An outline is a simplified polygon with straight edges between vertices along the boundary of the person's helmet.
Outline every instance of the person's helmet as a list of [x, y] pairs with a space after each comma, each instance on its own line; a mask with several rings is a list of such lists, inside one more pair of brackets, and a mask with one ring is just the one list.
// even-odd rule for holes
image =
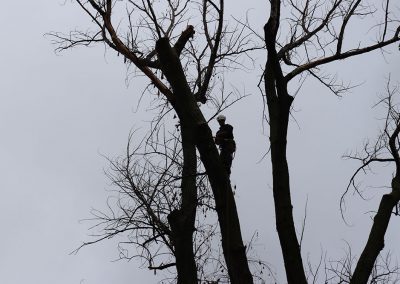
[[227, 118], [223, 115], [218, 115], [216, 118], [217, 121], [225, 121], [226, 119]]

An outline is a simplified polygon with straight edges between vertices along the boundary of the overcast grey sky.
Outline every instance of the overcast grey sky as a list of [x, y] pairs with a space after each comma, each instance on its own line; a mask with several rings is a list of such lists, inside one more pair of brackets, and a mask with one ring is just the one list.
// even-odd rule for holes
[[[64, 284], [153, 283], [160, 279], [147, 270], [139, 268], [140, 263], [123, 261], [113, 262], [118, 256], [116, 241], [109, 241], [84, 249], [76, 255], [69, 255], [82, 241], [89, 240], [88, 224], [78, 221], [90, 216], [90, 208], [103, 208], [110, 188], [103, 171], [108, 165], [102, 154], [112, 157], [122, 153], [126, 144], [129, 131], [135, 127], [145, 126], [149, 114], [136, 110], [137, 100], [145, 83], [144, 79], [135, 79], [127, 86], [125, 82], [126, 70], [121, 59], [100, 46], [89, 48], [76, 48], [58, 55], [53, 52], [54, 48], [44, 34], [51, 31], [68, 31], [78, 27], [86, 27], [89, 21], [76, 5], [69, 1], [38, 0], [34, 1], [6, 1], [3, 5], [3, 14], [0, 19], [2, 42], [0, 49], [0, 158], [0, 187], [2, 194], [0, 201], [0, 283]], [[400, 54], [394, 45], [384, 58], [379, 52], [330, 66], [329, 70], [354, 83], [364, 83], [340, 100], [312, 81], [307, 82], [294, 103], [296, 123], [292, 122], [290, 127], [288, 157], [290, 168], [295, 219], [299, 228], [303, 217], [305, 203], [308, 198], [307, 224], [303, 248], [303, 255], [317, 261], [323, 249], [333, 259], [344, 256], [345, 240], [352, 244], [353, 252], [358, 255], [365, 242], [371, 223], [369, 212], [376, 209], [382, 190], [368, 190], [368, 194], [372, 199], [367, 202], [354, 198], [349, 200], [346, 215], [354, 226], [346, 227], [339, 214], [339, 199], [356, 164], [341, 159], [342, 154], [361, 145], [366, 137], [373, 138], [378, 131], [380, 112], [371, 107], [385, 86], [386, 77], [391, 71], [393, 81], [400, 82]], [[274, 220], [269, 159], [260, 160], [267, 150], [267, 135], [263, 130], [261, 122], [262, 111], [260, 94], [256, 87], [259, 71], [252, 74], [239, 74], [235, 77], [251, 96], [227, 111], [228, 122], [234, 126], [238, 150], [233, 166], [232, 181], [237, 187], [236, 198], [245, 240], [249, 241], [255, 230], [259, 232], [257, 254], [270, 264], [280, 280], [284, 277]], [[248, 1], [254, 21], [259, 21], [258, 28], [261, 32], [267, 4]], [[399, 256], [400, 250], [393, 245], [398, 236], [399, 218], [393, 218], [385, 245]], [[377, 174], [368, 181], [374, 186], [390, 184], [390, 168], [385, 173]], [[244, 7], [232, 6], [230, 11], [238, 14]], [[212, 126], [216, 131], [217, 125], [213, 122]], [[261, 64], [266, 59], [259, 57]]]

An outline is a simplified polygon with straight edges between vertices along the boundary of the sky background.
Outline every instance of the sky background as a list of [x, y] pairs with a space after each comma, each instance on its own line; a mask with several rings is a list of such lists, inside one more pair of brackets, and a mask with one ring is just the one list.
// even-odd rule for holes
[[[145, 112], [145, 106], [137, 110], [138, 98], [147, 81], [143, 78], [137, 78], [126, 84], [126, 69], [121, 58], [99, 46], [88, 48], [83, 47], [56, 54], [49, 38], [43, 35], [52, 31], [66, 32], [78, 27], [88, 27], [89, 21], [76, 5], [69, 1], [38, 0], [34, 1], [8, 1], [2, 4], [3, 14], [0, 19], [2, 42], [0, 49], [0, 187], [2, 194], [0, 201], [0, 283], [11, 284], [29, 283], [36, 284], [58, 284], [156, 283], [160, 278], [145, 269], [139, 269], [139, 262], [113, 261], [118, 258], [115, 239], [83, 249], [76, 255], [69, 254], [84, 241], [90, 240], [89, 224], [80, 220], [90, 217], [90, 208], [104, 208], [111, 186], [104, 173], [109, 163], [103, 156], [114, 157], [123, 153], [131, 129], [146, 126], [151, 114]], [[357, 164], [340, 158], [343, 154], [360, 146], [367, 137], [374, 138], [378, 131], [383, 111], [371, 108], [383, 91], [389, 72], [393, 82], [400, 82], [400, 54], [395, 44], [384, 57], [378, 52], [329, 66], [328, 70], [355, 84], [363, 84], [339, 99], [312, 80], [307, 81], [294, 103], [296, 123], [292, 120], [288, 142], [288, 151], [295, 219], [298, 230], [304, 216], [305, 205], [308, 199], [306, 228], [302, 250], [305, 258], [315, 262], [326, 250], [329, 260], [343, 257], [347, 241], [351, 246], [354, 254], [358, 255], [365, 242], [371, 223], [369, 211], [376, 210], [382, 189], [367, 189], [366, 193], [372, 199], [366, 202], [355, 197], [348, 200], [346, 215], [352, 226], [346, 226], [340, 216], [339, 200]], [[255, 232], [259, 232], [255, 252], [270, 264], [282, 284], [284, 275], [274, 220], [269, 156], [260, 161], [268, 148], [268, 135], [262, 125], [262, 100], [257, 87], [260, 71], [234, 74], [230, 77], [251, 95], [225, 112], [229, 123], [234, 126], [238, 149], [232, 169], [232, 181], [237, 187], [236, 197], [244, 239], [248, 242]], [[260, 33], [268, 10], [264, 1], [248, 0], [250, 14]], [[386, 248], [393, 250], [394, 259], [400, 252], [394, 245], [398, 237], [400, 218], [393, 218], [387, 235]], [[365, 185], [378, 186], [390, 184], [391, 168], [387, 167], [384, 171], [377, 170], [372, 178], [363, 180]], [[240, 15], [244, 8], [230, 3], [228, 14]], [[266, 59], [260, 53], [256, 59], [262, 65]], [[211, 122], [211, 127], [217, 131], [217, 123]]]

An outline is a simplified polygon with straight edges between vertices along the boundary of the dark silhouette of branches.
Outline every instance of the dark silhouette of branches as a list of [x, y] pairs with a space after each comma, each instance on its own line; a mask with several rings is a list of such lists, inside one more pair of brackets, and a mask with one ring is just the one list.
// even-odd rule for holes
[[[325, 262], [325, 272], [326, 278], [325, 283], [355, 283], [353, 274], [354, 268], [357, 264], [357, 259], [352, 253], [351, 246], [346, 242], [347, 247], [344, 258], [340, 260], [334, 261]], [[400, 279], [400, 272], [398, 264], [393, 262], [390, 251], [385, 254], [379, 254], [375, 262], [374, 262], [370, 276], [366, 283], [372, 284], [385, 283], [398, 283]]]
[[[198, 197], [197, 172], [199, 162], [196, 155], [196, 148], [199, 154], [212, 190], [221, 234], [222, 249], [231, 283], [253, 283], [241, 234], [240, 225], [229, 177], [222, 165], [208, 124], [197, 102], [206, 103], [211, 97], [216, 98], [210, 92], [218, 86], [224, 86], [223, 76], [215, 76], [231, 68], [244, 67], [243, 62], [239, 59], [258, 47], [249, 35], [250, 31], [242, 25], [229, 29], [224, 20], [224, 0], [207, 0], [201, 1], [176, 0], [160, 1], [148, 0], [136, 1], [90, 0], [86, 1], [76, 0], [77, 4], [92, 22], [91, 28], [85, 32], [75, 31], [66, 35], [61, 33], [55, 32], [49, 34], [60, 51], [81, 45], [87, 46], [101, 42], [111, 49], [122, 55], [128, 66], [132, 66], [146, 76], [161, 101], [160, 105], [164, 110], [173, 108], [179, 120], [180, 136], [179, 140], [182, 145], [182, 170], [180, 183], [182, 196], [182, 202], [178, 209], [169, 204], [165, 204], [156, 210], [174, 209], [167, 216], [170, 231], [168, 237], [173, 240], [178, 278], [178, 283], [193, 283], [197, 280], [192, 241], [196, 216], [196, 201]], [[159, 224], [161, 231], [155, 235], [167, 234], [163, 228], [166, 222], [155, 209], [144, 206], [151, 221]], [[144, 169], [148, 171], [159, 170], [156, 166]], [[219, 88], [225, 92], [224, 87]]]
[[[169, 224], [170, 216], [182, 207], [183, 198], [181, 186], [183, 167], [183, 153], [178, 129], [171, 133], [157, 133], [151, 132], [152, 137], [144, 137], [141, 143], [134, 147], [132, 143], [134, 132], [130, 134], [125, 155], [115, 159], [109, 159], [110, 167], [107, 173], [114, 189], [107, 203], [108, 211], [92, 209], [92, 218], [87, 220], [94, 224], [90, 229], [94, 232], [91, 236], [94, 240], [86, 242], [76, 249], [75, 253], [84, 247], [112, 238], [125, 239], [119, 242], [118, 246], [120, 258], [130, 260], [135, 258], [141, 260], [143, 266], [152, 271], [167, 270], [170, 276], [165, 280], [176, 284], [177, 276], [175, 271], [176, 263], [176, 252], [173, 232], [174, 228]], [[194, 259], [197, 265], [198, 282], [203, 283], [230, 283], [221, 247], [217, 245], [221, 236], [215, 216], [215, 204], [207, 178], [203, 168], [198, 168], [196, 176], [196, 185], [198, 192], [196, 203], [197, 214], [193, 237]], [[255, 277], [262, 278], [264, 273], [268, 272], [271, 278], [275, 277], [267, 264], [255, 256], [248, 259]], [[249, 254], [253, 252], [253, 247], [256, 236], [246, 246]]]
[[[145, 0], [136, 1], [126, 0], [74, 0], [90, 21], [90, 27], [65, 34], [56, 32], [49, 34], [60, 51], [78, 46], [88, 46], [100, 43], [120, 55], [128, 66], [148, 78], [149, 84], [144, 93], [154, 94], [155, 108], [159, 111], [154, 120], [142, 153], [128, 150], [124, 158], [111, 161], [112, 174], [111, 178], [124, 198], [117, 198], [119, 214], [95, 215], [106, 230], [99, 240], [125, 232], [135, 231], [131, 242], [142, 249], [138, 255], [146, 260], [151, 270], [167, 269], [175, 264], [178, 283], [194, 283], [199, 279], [207, 279], [209, 271], [201, 272], [198, 267], [211, 261], [227, 275], [205, 281], [228, 281], [235, 284], [253, 283], [246, 247], [242, 237], [239, 219], [230, 179], [221, 162], [208, 121], [199, 106], [204, 103], [211, 108], [212, 118], [229, 105], [245, 96], [236, 87], [226, 83], [224, 72], [255, 65], [250, 52], [266, 48], [267, 58], [262, 78], [264, 103], [268, 109], [269, 139], [272, 167], [276, 225], [282, 251], [288, 284], [308, 283], [293, 218], [288, 162], [286, 155], [288, 126], [295, 96], [308, 76], [338, 96], [355, 86], [344, 82], [338, 74], [329, 74], [324, 69], [324, 65], [379, 50], [399, 41], [400, 28], [394, 1], [384, 0], [378, 5], [371, 1], [351, 0], [290, 0], [286, 1], [270, 0], [269, 16], [264, 27], [263, 43], [256, 42], [261, 38], [247, 20], [236, 20], [236, 26], [227, 25], [224, 0], [169, 0], [165, 1]], [[398, 173], [400, 165], [398, 136], [400, 129], [397, 125], [398, 113], [391, 101], [383, 100], [389, 111], [380, 143], [365, 145], [366, 155], [354, 157], [363, 163], [351, 179], [346, 192], [353, 188], [357, 190], [356, 176], [377, 162], [394, 163], [397, 169], [392, 184], [392, 192], [384, 195], [367, 245], [352, 274], [352, 267], [347, 259], [338, 270], [339, 275], [351, 276], [351, 283], [364, 283], [373, 275], [374, 263], [383, 246], [384, 227], [398, 201]], [[225, 261], [220, 261], [220, 253], [206, 245], [210, 236], [216, 236], [214, 227], [204, 227], [198, 213], [202, 210], [215, 210], [218, 220], [222, 254]], [[171, 140], [158, 140], [161, 122], [171, 111], [177, 119], [176, 132]], [[368, 18], [379, 19], [375, 26], [360, 25], [365, 30], [350, 38], [352, 28]], [[301, 83], [295, 94], [289, 94], [288, 85], [297, 76]], [[125, 197], [136, 205], [127, 207]], [[138, 221], [131, 226], [131, 215]], [[316, 279], [317, 272], [312, 272], [310, 278]], [[321, 271], [321, 262], [315, 270]], [[121, 216], [121, 224], [115, 216]]]
[[[308, 283], [323, 283], [327, 284], [348, 283], [353, 283], [353, 273], [358, 259], [353, 253], [351, 245], [345, 241], [344, 254], [343, 258], [336, 260], [327, 259], [327, 253], [321, 250], [321, 255], [317, 264], [314, 267], [309, 260], [307, 261], [308, 269], [307, 279]], [[369, 278], [367, 282], [369, 284], [398, 283], [400, 278], [400, 269], [397, 262], [393, 261], [391, 253], [388, 252], [379, 254], [374, 264]]]
[[[310, 75], [338, 96], [349, 90], [352, 86], [337, 81], [337, 75], [327, 75], [322, 69], [324, 65], [381, 49], [399, 41], [400, 26], [394, 10], [396, 4], [392, 1], [383, 0], [381, 7], [375, 5], [371, 2], [358, 0], [304, 1], [291, 0], [287, 1], [271, 0], [269, 17], [264, 27], [264, 39], [267, 51], [267, 59], [263, 76], [264, 89], [262, 93], [265, 104], [268, 109], [268, 121], [270, 132], [269, 142], [271, 155], [276, 224], [284, 261], [287, 279], [288, 283], [307, 283], [300, 247], [293, 219], [289, 170], [286, 154], [288, 125], [291, 113], [294, 96], [289, 94], [288, 87], [289, 82], [296, 77]], [[377, 39], [349, 37], [351, 26], [367, 18], [377, 17], [381, 20], [376, 26], [363, 27], [366, 33], [377, 30]], [[358, 31], [357, 36], [364, 34]], [[392, 148], [391, 153], [395, 152]]]
[[[124, 235], [128, 240], [119, 242], [120, 257], [128, 259], [140, 258], [147, 268], [154, 271], [167, 269], [176, 266], [176, 243], [174, 243], [174, 233], [169, 221], [172, 215], [182, 208], [182, 193], [181, 186], [183, 167], [183, 154], [178, 131], [171, 133], [165, 133], [164, 139], [158, 142], [154, 139], [145, 138], [141, 144], [135, 147], [131, 145], [133, 131], [130, 136], [125, 155], [116, 159], [109, 159], [110, 165], [107, 175], [115, 188], [114, 195], [108, 199], [108, 212], [92, 210], [93, 217], [89, 220], [95, 223], [91, 230], [95, 229], [100, 232], [91, 236], [96, 238], [92, 241], [83, 243], [76, 251], [85, 246], [118, 236]], [[193, 244], [196, 263], [203, 264], [197, 267], [202, 274], [203, 279], [208, 281], [214, 279], [214, 275], [206, 271], [217, 266], [212, 259], [217, 259], [220, 255], [215, 256], [210, 244], [220, 238], [220, 234], [215, 223], [208, 226], [206, 220], [209, 212], [215, 213], [215, 206], [206, 176], [200, 168], [196, 177], [196, 184], [199, 193], [195, 205], [202, 214], [198, 216], [196, 223]], [[227, 278], [226, 271], [220, 274]], [[132, 250], [137, 253], [131, 255]]]
[[374, 219], [373, 225], [370, 232], [367, 243], [358, 261], [350, 283], [364, 283], [371, 278], [375, 281], [377, 273], [384, 278], [377, 270], [378, 269], [374, 264], [379, 254], [384, 247], [384, 237], [389, 224], [389, 220], [393, 214], [398, 215], [398, 210], [400, 198], [400, 160], [399, 153], [400, 111], [398, 101], [399, 91], [398, 86], [391, 86], [390, 77], [386, 87], [386, 93], [377, 105], [382, 105], [386, 110], [386, 115], [384, 121], [384, 126], [377, 138], [375, 143], [371, 147], [367, 142], [362, 152], [346, 156], [351, 159], [361, 162], [361, 165], [352, 176], [346, 190], [341, 199], [341, 205], [344, 201], [344, 198], [351, 188], [361, 195], [356, 179], [360, 173], [367, 174], [374, 165], [383, 163], [394, 165], [394, 172], [391, 184], [391, 191], [382, 195], [382, 198]]
[[[87, 46], [99, 43], [103, 43], [123, 55], [124, 61], [129, 65], [133, 65], [145, 74], [151, 82], [168, 100], [173, 101], [173, 98], [161, 73], [161, 67], [154, 48], [154, 44], [159, 38], [166, 37], [175, 42], [173, 48], [181, 58], [188, 82], [197, 100], [204, 103], [209, 99], [214, 97], [210, 95], [212, 88], [223, 82], [216, 80], [216, 74], [223, 70], [233, 68], [247, 68], [240, 58], [245, 55], [250, 61], [252, 57], [247, 54], [252, 51], [263, 48], [253, 40], [246, 23], [239, 23], [231, 28], [224, 25], [224, 1], [194, 1], [180, 0], [168, 1], [164, 4], [154, 1], [119, 1], [124, 3], [118, 3], [118, 1], [84, 1], [76, 0], [76, 2], [94, 23], [93, 30], [84, 31], [76, 30], [66, 34], [58, 32], [52, 32], [48, 34], [60, 52], [77, 46]], [[202, 20], [194, 26], [188, 24], [195, 9], [199, 11]], [[117, 28], [112, 24], [121, 21]], [[189, 40], [196, 36], [196, 43]], [[163, 10], [168, 12], [158, 12]]]

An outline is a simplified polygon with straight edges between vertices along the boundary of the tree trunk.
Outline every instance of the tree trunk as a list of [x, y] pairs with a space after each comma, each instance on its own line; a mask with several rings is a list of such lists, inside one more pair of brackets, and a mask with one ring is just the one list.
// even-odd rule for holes
[[[284, 260], [285, 267], [288, 283], [291, 284], [307, 283], [304, 271], [303, 266], [300, 248], [296, 234], [293, 218], [291, 199], [290, 193], [289, 174], [288, 166], [286, 158], [286, 136], [281, 132], [278, 137], [271, 137], [271, 156], [273, 176], [273, 192], [275, 205], [276, 225]], [[276, 123], [271, 121], [271, 125]], [[285, 126], [277, 126], [281, 128]]]
[[174, 249], [175, 249], [174, 254], [176, 259], [177, 279], [177, 284], [197, 283], [197, 269], [194, 256], [193, 249], [193, 227], [189, 229], [188, 223], [191, 223], [189, 219], [194, 216], [189, 216], [182, 210], [176, 210], [169, 214], [168, 219], [169, 223], [171, 227], [171, 231]]
[[290, 190], [289, 172], [286, 155], [287, 139], [287, 132], [289, 113], [291, 101], [291, 96], [284, 96], [269, 104], [271, 156], [273, 183], [273, 193], [275, 206], [276, 224], [277, 231], [279, 236], [280, 244], [283, 256], [288, 284], [294, 284], [307, 283], [304, 271], [300, 249], [296, 234], [293, 218]]
[[384, 247], [384, 239], [393, 210], [393, 209], [400, 200], [400, 188], [395, 186], [396, 182], [399, 183], [398, 178], [395, 177], [392, 182], [392, 193], [383, 195], [379, 207], [377, 214], [375, 215], [373, 224], [367, 242], [358, 262], [350, 282], [352, 284], [362, 284], [367, 283], [377, 258], [380, 252]]
[[163, 72], [171, 86], [176, 99], [171, 103], [178, 114], [182, 124], [192, 127], [195, 134], [196, 145], [210, 181], [216, 204], [216, 208], [222, 236], [222, 247], [231, 283], [236, 284], [242, 284], [253, 283], [252, 276], [249, 268], [241, 234], [240, 225], [234, 198], [228, 175], [224, 169], [219, 157], [219, 154], [212, 137], [212, 133], [191, 92], [185, 77], [182, 66], [176, 53], [171, 47], [167, 38], [160, 38], [156, 44], [156, 49], [162, 68]]
[[273, 192], [275, 208], [276, 221], [276, 225], [283, 257], [288, 284], [302, 284], [307, 282], [303, 266], [299, 243], [297, 239], [293, 218], [290, 190], [289, 172], [286, 155], [287, 141], [287, 135], [290, 111], [293, 97], [288, 94], [287, 89], [287, 83], [283, 75], [276, 49], [276, 38], [279, 25], [280, 13], [280, 1], [271, 1], [271, 14], [267, 23], [264, 27], [265, 37], [265, 41], [267, 49], [267, 61], [264, 76], [265, 89], [269, 115], [271, 155], [273, 186]]
[[200, 153], [201, 159], [206, 169], [213, 192], [215, 198], [216, 208], [222, 236], [222, 246], [226, 263], [228, 268], [228, 272], [232, 284], [242, 284], [253, 283], [252, 276], [247, 262], [246, 249], [243, 243], [237, 210], [228, 174], [225, 170], [219, 157], [218, 151], [212, 138], [212, 134], [210, 129], [206, 123], [197, 127], [197, 147]]
[[196, 151], [193, 131], [193, 127], [188, 127], [187, 125], [181, 124], [181, 131], [183, 155], [183, 166], [181, 187], [182, 195], [182, 202], [180, 210], [175, 210], [168, 216], [168, 220], [171, 227], [173, 243], [175, 250], [176, 264], [178, 279], [177, 284], [197, 283], [197, 271], [194, 252], [193, 251], [193, 234], [194, 230], [197, 204], [197, 195], [196, 180], [197, 162]]

